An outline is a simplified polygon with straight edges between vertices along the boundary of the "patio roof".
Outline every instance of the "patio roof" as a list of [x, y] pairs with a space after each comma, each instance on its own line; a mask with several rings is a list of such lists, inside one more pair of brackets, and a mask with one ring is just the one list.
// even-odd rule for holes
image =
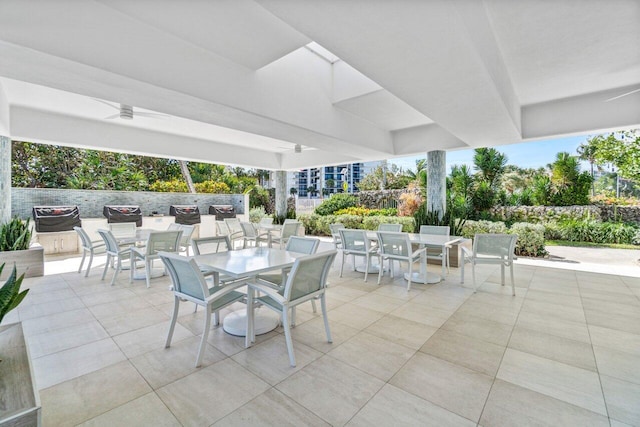
[[[512, 143], [640, 126], [640, 26], [640, 6], [635, 0], [542, 2], [536, 1], [397, 1], [391, 2], [284, 0], [192, 2], [110, 0], [86, 2], [67, 0], [29, 2], [10, 0], [2, 2], [0, 21], [0, 134], [11, 138], [261, 168], [293, 170], [313, 166], [414, 155], [437, 149], [451, 150]], [[104, 119], [118, 111], [95, 99], [134, 106], [134, 120]], [[148, 109], [171, 117], [149, 118], [135, 115]]]

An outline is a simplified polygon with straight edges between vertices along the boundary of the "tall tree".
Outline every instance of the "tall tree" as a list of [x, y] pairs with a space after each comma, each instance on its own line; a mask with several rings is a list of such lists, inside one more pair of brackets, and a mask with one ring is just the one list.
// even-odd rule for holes
[[594, 167], [597, 161], [596, 155], [598, 150], [598, 139], [602, 137], [599, 135], [594, 137], [588, 138], [585, 143], [582, 143], [576, 150], [581, 160], [588, 161], [590, 165], [590, 172], [592, 179], [592, 196], [595, 196], [595, 182]]
[[507, 156], [493, 148], [479, 148], [474, 150], [475, 152], [473, 160], [475, 169], [479, 172], [483, 180], [487, 182], [490, 187], [494, 188], [500, 175], [503, 173], [508, 160]]
[[606, 136], [602, 135], [592, 138], [592, 143], [596, 146], [595, 155], [596, 163], [611, 163], [617, 168], [618, 172], [622, 177], [636, 181], [640, 181], [640, 130], [636, 129], [634, 130], [624, 131], [612, 133]]

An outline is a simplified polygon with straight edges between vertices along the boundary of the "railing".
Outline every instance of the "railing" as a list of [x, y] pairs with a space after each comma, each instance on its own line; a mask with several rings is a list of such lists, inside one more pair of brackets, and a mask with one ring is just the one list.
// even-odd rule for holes
[[315, 208], [323, 202], [323, 199], [306, 199], [300, 197], [296, 199], [296, 213], [308, 213], [312, 212]]

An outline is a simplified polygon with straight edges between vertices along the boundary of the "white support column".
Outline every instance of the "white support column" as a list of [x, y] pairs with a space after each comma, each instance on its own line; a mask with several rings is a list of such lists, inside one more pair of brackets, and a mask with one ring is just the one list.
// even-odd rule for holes
[[437, 211], [439, 218], [442, 218], [446, 209], [446, 151], [435, 150], [427, 153], [427, 211]]
[[4, 136], [0, 136], [0, 223], [8, 222], [11, 218], [11, 141], [9, 137]]
[[286, 177], [286, 171], [275, 171], [275, 212], [277, 216], [282, 216], [286, 215], [287, 209], [287, 190], [286, 186], [287, 182]]

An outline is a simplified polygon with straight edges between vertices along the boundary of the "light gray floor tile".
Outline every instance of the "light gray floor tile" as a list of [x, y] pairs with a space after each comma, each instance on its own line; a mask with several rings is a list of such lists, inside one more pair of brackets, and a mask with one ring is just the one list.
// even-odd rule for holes
[[401, 318], [391, 315], [387, 315], [367, 328], [365, 332], [407, 347], [417, 350], [437, 331], [437, 328]]
[[328, 312], [328, 317], [331, 321], [336, 322], [361, 330], [367, 327], [384, 316], [384, 313], [366, 308], [357, 306], [351, 303], [348, 303]]
[[589, 330], [593, 344], [594, 345], [600, 346], [640, 356], [640, 335], [630, 333], [593, 325], [589, 325]]
[[373, 292], [351, 301], [352, 304], [387, 314], [405, 303], [406, 301], [399, 299], [382, 295]]
[[513, 332], [508, 347], [514, 349], [588, 370], [596, 372], [596, 365], [591, 345], [583, 342], [560, 337], [553, 335], [516, 326]]
[[[211, 328], [207, 342], [227, 356], [232, 356], [237, 353], [245, 350], [245, 337], [240, 337], [231, 335], [225, 332], [221, 326], [216, 328]], [[280, 334], [277, 330], [264, 334], [256, 336], [256, 344], [258, 344]]]
[[594, 325], [638, 335], [640, 335], [640, 322], [636, 316], [631, 316], [609, 312], [610, 313], [605, 313], [597, 311], [585, 310], [586, 321], [588, 325]]
[[69, 298], [57, 301], [53, 301], [44, 303], [21, 306], [17, 308], [21, 321], [54, 314], [86, 308], [80, 299], [76, 297]]
[[140, 426], [147, 425], [156, 427], [178, 427], [182, 426], [158, 397], [155, 393], [149, 393], [145, 395], [120, 406], [79, 425], [81, 427], [94, 427], [131, 426]]
[[[169, 326], [169, 322], [163, 322], [159, 323], [129, 332], [113, 337], [113, 339], [116, 343], [127, 356], [129, 359], [144, 353], [166, 347], [165, 346]], [[193, 334], [179, 324], [176, 323], [172, 340], [172, 344], [193, 336]]]
[[480, 340], [448, 330], [440, 329], [423, 345], [420, 351], [442, 359], [491, 376], [495, 376], [506, 348], [486, 341]]
[[595, 354], [599, 375], [605, 375], [626, 381], [635, 383], [640, 385], [640, 356], [614, 350], [604, 347], [593, 346], [593, 350]]
[[[226, 359], [200, 370], [157, 390], [157, 394], [181, 423], [185, 426], [196, 426], [209, 425], [229, 414], [268, 389], [269, 385], [230, 359]], [[224, 398], [216, 398], [216, 396], [224, 396]]]
[[[324, 353], [332, 350], [358, 333], [359, 330], [330, 320], [329, 322], [331, 335], [333, 342], [328, 343], [323, 318], [315, 318], [292, 329], [292, 336], [295, 347], [295, 342], [300, 342], [306, 345]], [[332, 319], [330, 313], [328, 318]]]
[[27, 320], [23, 320], [22, 323], [24, 333], [28, 336], [51, 331], [61, 328], [64, 328], [95, 320], [95, 319], [91, 312], [85, 308], [75, 310], [62, 312], [46, 316], [37, 317]]
[[347, 425], [355, 427], [360, 426], [365, 427], [377, 425], [396, 426], [403, 425], [407, 426], [460, 427], [474, 427], [475, 423], [434, 404], [388, 384], [381, 389]]
[[500, 426], [525, 427], [530, 426], [540, 427], [545, 426], [551, 427], [562, 426], [600, 426], [605, 427], [609, 425], [607, 417], [565, 402], [510, 383], [497, 379], [492, 387], [479, 424], [485, 427]]
[[477, 422], [480, 416], [493, 381], [492, 377], [420, 352], [419, 352], [388, 382], [391, 384], [470, 420]]
[[126, 360], [126, 357], [111, 338], [102, 340], [38, 358], [33, 360], [33, 365], [37, 387], [42, 390], [52, 386], [101, 369], [107, 366]]
[[[150, 385], [155, 390], [163, 386], [188, 375], [196, 371], [195, 364], [201, 340], [201, 337], [190, 337], [175, 343], [170, 348], [160, 348], [156, 350], [148, 352], [130, 359], [130, 361]], [[226, 358], [225, 355], [207, 343], [202, 363], [203, 368]]]
[[388, 381], [406, 362], [415, 352], [415, 350], [392, 342], [364, 332], [361, 332], [355, 336], [328, 353], [331, 356], [376, 377], [384, 381]]
[[153, 307], [148, 308], [142, 308], [123, 315], [119, 314], [113, 317], [101, 319], [101, 324], [111, 337], [156, 324], [161, 323], [169, 324], [170, 317]]
[[333, 425], [343, 425], [351, 419], [383, 386], [384, 382], [379, 380], [340, 361], [329, 356], [323, 356], [276, 386], [277, 389], [324, 420]]
[[134, 297], [96, 305], [89, 307], [90, 310], [98, 320], [102, 320], [112, 318], [119, 315], [125, 315], [143, 308], [147, 308], [152, 306], [145, 299], [137, 296]]
[[292, 427], [303, 426], [328, 426], [330, 425], [318, 417], [277, 390], [272, 388], [262, 394], [224, 418], [214, 424], [215, 427], [274, 426], [288, 426]]
[[392, 311], [390, 314], [401, 318], [433, 327], [438, 328], [450, 318], [454, 310], [444, 310], [435, 308], [422, 304], [411, 301]]
[[607, 414], [597, 373], [589, 371], [512, 349], [507, 349], [498, 373], [497, 378], [541, 393], [603, 415]]
[[566, 306], [559, 304], [536, 300], [531, 299], [527, 299], [522, 306], [522, 313], [531, 313], [545, 316], [545, 317], [568, 321], [586, 323], [584, 311], [582, 307], [578, 306], [575, 307], [571, 306]]
[[608, 411], [611, 418], [635, 426], [640, 425], [640, 405], [637, 403], [640, 402], [640, 385], [621, 380], [603, 375], [601, 375], [602, 386]]
[[296, 360], [296, 366], [291, 368], [284, 335], [278, 335], [268, 340], [255, 345], [249, 348], [232, 356], [235, 361], [270, 384], [275, 385], [313, 361], [322, 355], [323, 353], [301, 343], [294, 343], [294, 352]]
[[121, 362], [41, 391], [40, 396], [43, 408], [42, 412], [43, 426], [72, 426], [94, 417], [150, 392], [150, 388], [128, 361]]
[[63, 300], [76, 297], [76, 295], [70, 287], [65, 286], [61, 289], [51, 289], [50, 292], [33, 292], [36, 290], [43, 287], [41, 286], [34, 289], [30, 289], [23, 301], [22, 300], [21, 307], [22, 307], [34, 304], [40, 304], [54, 301]]
[[505, 324], [496, 322], [468, 314], [462, 314], [457, 312], [442, 325], [442, 329], [453, 331], [464, 335], [489, 342], [497, 345], [506, 346], [512, 331], [513, 327]]
[[33, 358], [37, 358], [71, 348], [108, 338], [108, 335], [97, 320], [91, 320], [86, 322], [69, 326], [64, 328], [58, 328], [51, 331], [30, 335], [28, 340], [29, 344], [30, 353]]
[[522, 312], [519, 316], [516, 326], [528, 329], [546, 333], [560, 337], [571, 339], [587, 343], [590, 343], [590, 339], [587, 324], [583, 322], [575, 322], [564, 320], [550, 318], [542, 314], [527, 312]]

